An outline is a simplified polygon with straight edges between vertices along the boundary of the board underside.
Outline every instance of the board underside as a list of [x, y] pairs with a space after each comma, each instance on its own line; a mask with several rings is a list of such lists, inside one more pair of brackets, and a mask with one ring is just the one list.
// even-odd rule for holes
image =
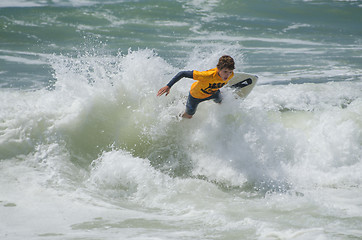
[[254, 87], [258, 79], [257, 75], [253, 75], [245, 73], [234, 73], [234, 77], [230, 80], [226, 86], [232, 88], [234, 92], [238, 97], [243, 98], [247, 97]]

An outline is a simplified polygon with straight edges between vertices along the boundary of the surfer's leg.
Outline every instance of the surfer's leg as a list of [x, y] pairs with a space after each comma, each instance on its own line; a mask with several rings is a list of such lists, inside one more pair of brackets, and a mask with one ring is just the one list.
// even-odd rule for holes
[[191, 119], [192, 117], [195, 113], [197, 109], [198, 104], [202, 101], [202, 99], [198, 99], [191, 96], [191, 94], [189, 94], [188, 99], [186, 105], [186, 109], [182, 116], [182, 117], [186, 118]]
[[191, 119], [193, 115], [189, 115], [186, 111], [181, 115], [182, 117], [183, 118]]
[[215, 103], [219, 103], [219, 105], [222, 101], [222, 96], [220, 92], [220, 91], [219, 89], [216, 93], [211, 96], [211, 97]]
[[191, 94], [189, 94], [186, 106], [186, 109], [182, 116], [183, 118], [187, 118], [190, 119], [195, 113], [197, 109], [199, 103], [201, 103], [201, 102], [213, 99], [216, 103], [221, 103], [222, 99], [219, 89], [216, 93], [209, 97], [208, 98], [200, 99], [192, 97]]

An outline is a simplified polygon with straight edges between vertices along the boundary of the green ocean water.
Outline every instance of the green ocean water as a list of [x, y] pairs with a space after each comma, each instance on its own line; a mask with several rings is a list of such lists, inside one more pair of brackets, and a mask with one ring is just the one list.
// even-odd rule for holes
[[[274, 239], [361, 239], [360, 224], [362, 220], [362, 98], [362, 0], [260, 0], [250, 1], [214, 0], [140, 1], [58, 0], [5, 0], [0, 2], [0, 176], [0, 239]], [[212, 102], [201, 103], [193, 119], [178, 121], [175, 117], [184, 107], [192, 80], [183, 79], [172, 88], [169, 96], [156, 97], [156, 92], [181, 70], [205, 70], [215, 67], [219, 56], [229, 54], [236, 60], [236, 71], [259, 75], [258, 84], [246, 99], [236, 99], [230, 89], [223, 89], [223, 103], [219, 105]]]
[[[238, 65], [239, 69], [258, 72], [269, 70], [280, 73], [290, 70], [310, 68], [315, 64], [322, 68], [326, 65], [326, 61], [337, 62], [337, 65], [359, 69], [361, 65], [361, 12], [360, 1], [254, 1], [250, 3], [243, 1], [114, 1], [107, 2], [87, 1], [62, 1], [58, 2], [30, 1], [14, 3], [4, 1], [1, 11], [1, 84], [6, 87], [28, 88], [42, 82], [43, 87], [51, 77], [52, 69], [47, 62], [49, 55], [68, 55], [75, 56], [85, 54], [114, 55], [120, 52], [126, 54], [128, 50], [153, 49], [160, 56], [176, 67], [185, 67], [193, 54], [202, 54], [230, 49], [231, 53], [245, 56], [249, 60]], [[30, 5], [35, 7], [20, 7]]]

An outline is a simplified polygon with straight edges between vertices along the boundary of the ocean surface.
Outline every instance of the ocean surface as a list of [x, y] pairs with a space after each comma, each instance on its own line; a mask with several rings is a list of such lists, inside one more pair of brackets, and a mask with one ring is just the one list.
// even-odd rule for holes
[[[111, 240], [115, 239], [148, 240], [222, 240], [355, 240], [362, 238], [362, 0], [176, 0], [0, 0], [0, 239], [8, 240]], [[236, 98], [230, 89], [222, 88], [223, 100], [221, 105], [210, 102], [201, 103], [193, 119], [179, 121], [175, 116], [184, 109], [188, 91], [194, 80], [184, 78], [174, 86], [168, 96], [156, 97], [156, 92], [181, 70], [206, 70], [215, 67], [219, 57], [225, 54], [231, 55], [236, 61], [236, 71], [254, 74], [259, 77], [258, 84], [246, 99]]]

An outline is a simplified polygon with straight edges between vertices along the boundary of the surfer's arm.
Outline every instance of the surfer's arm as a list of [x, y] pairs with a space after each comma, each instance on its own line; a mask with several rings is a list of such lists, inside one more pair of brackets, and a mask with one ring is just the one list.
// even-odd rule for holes
[[166, 97], [168, 95], [172, 86], [182, 78], [186, 77], [189, 78], [193, 78], [193, 71], [180, 71], [179, 73], [174, 76], [166, 86], [162, 88], [158, 91], [157, 96], [160, 96], [166, 93]]
[[182, 78], [186, 77], [189, 78], [193, 78], [193, 71], [181, 71], [173, 77], [167, 85], [168, 86], [171, 88], [172, 86]]

